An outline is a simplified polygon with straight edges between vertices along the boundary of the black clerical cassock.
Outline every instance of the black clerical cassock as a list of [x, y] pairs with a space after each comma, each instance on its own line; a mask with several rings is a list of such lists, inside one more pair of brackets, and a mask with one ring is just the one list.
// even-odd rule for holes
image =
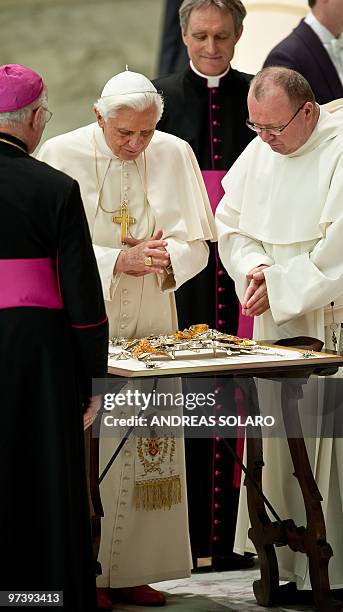
[[0, 133], [0, 175], [1, 179], [0, 212], [0, 362], [1, 366], [0, 403], [0, 533], [1, 553], [0, 574], [1, 590], [22, 591], [64, 591], [64, 610], [76, 612], [92, 612], [95, 608], [95, 575], [92, 554], [85, 468], [82, 405], [91, 396], [91, 377], [103, 377], [107, 371], [108, 329], [100, 281], [78, 184], [66, 175], [29, 156], [24, 143], [8, 134]]
[[[203, 77], [188, 66], [184, 71], [155, 80], [154, 85], [165, 97], [165, 109], [157, 129], [173, 134], [189, 142], [195, 153], [205, 180], [213, 211], [224, 193], [220, 181], [254, 136], [245, 123], [248, 116], [247, 99], [249, 84], [252, 76], [230, 68], [220, 77]], [[227, 563], [223, 560], [232, 550], [237, 508], [238, 490], [232, 486], [234, 467], [232, 460], [221, 440], [215, 439], [201, 442], [189, 439], [186, 444], [187, 474], [191, 540], [193, 557], [212, 556], [214, 567], [230, 567], [231, 559]], [[210, 245], [210, 256], [207, 268], [175, 292], [180, 330], [194, 323], [206, 323], [220, 331], [236, 334], [238, 325], [238, 304], [233, 282], [226, 273], [218, 257], [217, 245]], [[199, 497], [201, 502], [199, 511]]]

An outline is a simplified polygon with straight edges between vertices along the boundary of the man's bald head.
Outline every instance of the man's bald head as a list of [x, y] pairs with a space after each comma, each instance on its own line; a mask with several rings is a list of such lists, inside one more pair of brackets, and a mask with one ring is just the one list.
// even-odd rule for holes
[[260, 138], [271, 147], [273, 151], [282, 155], [288, 155], [296, 151], [305, 144], [311, 135], [317, 123], [319, 116], [319, 109], [315, 102], [314, 95], [308, 83], [300, 74], [287, 68], [273, 67], [268, 67], [259, 72], [252, 81], [248, 97], [249, 120], [248, 125], [258, 133]]
[[315, 105], [315, 96], [307, 80], [299, 73], [290, 69], [282, 67], [267, 67], [259, 72], [252, 80], [250, 84], [250, 94], [254, 96], [259, 101], [273, 92], [277, 88], [281, 88], [286, 95], [292, 108], [297, 108], [303, 103], [307, 101], [311, 102]]

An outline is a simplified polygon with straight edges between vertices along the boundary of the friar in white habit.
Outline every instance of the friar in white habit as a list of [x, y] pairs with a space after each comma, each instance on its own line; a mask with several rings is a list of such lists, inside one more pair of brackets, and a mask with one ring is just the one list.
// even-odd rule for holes
[[[312, 336], [322, 340], [328, 348], [332, 348], [333, 332], [343, 320], [343, 266], [341, 252], [343, 229], [343, 109], [339, 100], [328, 109], [318, 105], [307, 81], [298, 73], [288, 68], [265, 68], [252, 80], [248, 97], [249, 119], [246, 124], [258, 134], [234, 164], [222, 182], [226, 192], [216, 212], [220, 256], [228, 272], [235, 280], [236, 290], [245, 313], [254, 316], [254, 338], [273, 340], [295, 336]], [[332, 546], [334, 555], [329, 564], [329, 574], [332, 587], [343, 588], [343, 531], [339, 527], [343, 520], [342, 441], [338, 439], [307, 439], [307, 448], [317, 484], [323, 497], [323, 510], [326, 520], [328, 541]], [[298, 483], [294, 477], [286, 439], [267, 439], [264, 445], [266, 464], [264, 471], [264, 491], [282, 516], [292, 516], [298, 525], [306, 521]], [[309, 588], [309, 566], [306, 556], [283, 548], [277, 549], [281, 578], [294, 581], [299, 589]], [[236, 552], [244, 553], [250, 546], [247, 536], [249, 526], [244, 486], [241, 493], [236, 536]]]
[[[206, 266], [208, 257], [206, 241], [213, 239], [215, 233], [213, 217], [198, 164], [190, 146], [180, 138], [154, 130], [163, 110], [163, 100], [151, 82], [141, 74], [126, 71], [110, 78], [94, 107], [97, 122], [47, 141], [42, 148], [38, 157], [76, 178], [79, 182], [98, 263], [112, 336], [131, 338], [176, 331], [177, 325], [174, 291]], [[146, 477], [149, 485], [159, 487], [159, 481], [148, 476], [152, 458], [146, 450], [144, 466], [139, 457], [137, 438], [128, 442], [103, 482], [101, 490], [104, 512], [99, 559], [103, 570], [97, 586], [102, 587], [102, 605], [106, 606], [108, 593], [113, 598], [140, 604], [164, 605], [164, 595], [145, 585], [149, 583], [189, 576], [191, 567], [188, 529], [183, 440], [178, 439], [174, 450], [170, 441], [160, 481], [178, 483], [180, 493], [154, 508], [136, 507], [135, 493]], [[113, 452], [114, 439], [103, 438], [100, 445], [102, 468]], [[177, 475], [169, 470], [171, 463], [178, 465]]]

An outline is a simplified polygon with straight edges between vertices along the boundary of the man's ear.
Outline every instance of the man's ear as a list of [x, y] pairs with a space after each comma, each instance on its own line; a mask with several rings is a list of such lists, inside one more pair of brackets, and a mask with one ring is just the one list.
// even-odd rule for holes
[[241, 37], [243, 32], [243, 24], [240, 29], [236, 34], [236, 40], [235, 44], [237, 44], [237, 43]]
[[94, 106], [93, 108], [94, 112], [96, 116], [97, 121], [100, 128], [103, 129], [105, 123], [103, 118], [99, 112]]
[[187, 46], [187, 41], [188, 37], [187, 35], [187, 31], [181, 30], [182, 39], [184, 44]]
[[30, 119], [30, 126], [34, 129], [41, 128], [44, 121], [43, 112], [45, 116], [45, 111], [42, 106], [39, 106], [39, 107], [33, 110]]
[[316, 108], [316, 104], [313, 104], [313, 103], [309, 101], [304, 104], [304, 108], [306, 117], [312, 117], [314, 113]]

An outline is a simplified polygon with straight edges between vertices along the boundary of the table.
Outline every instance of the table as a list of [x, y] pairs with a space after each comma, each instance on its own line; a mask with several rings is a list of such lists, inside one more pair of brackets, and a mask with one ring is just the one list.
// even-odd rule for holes
[[[289, 370], [296, 371], [306, 370], [308, 365], [311, 364], [311, 370], [315, 367], [336, 366], [343, 365], [343, 357], [332, 354], [315, 352], [309, 352], [303, 349], [292, 348], [272, 345], [265, 343], [259, 343], [262, 353], [251, 352], [251, 354], [227, 356], [219, 353], [216, 358], [203, 353], [199, 354], [194, 351], [180, 351], [178, 358], [173, 361], [162, 358], [154, 357], [152, 361], [159, 365], [155, 368], [151, 367], [147, 368], [144, 363], [135, 359], [116, 360], [115, 358], [121, 351], [121, 347], [112, 347], [110, 352], [114, 357], [108, 359], [108, 374], [118, 376], [123, 376], [128, 378], [135, 377], [194, 375], [211, 373], [216, 374], [232, 374], [243, 373], [247, 375], [256, 375], [260, 372], [265, 371], [269, 373]], [[309, 358], [303, 358], [307, 353]]]
[[[326, 538], [326, 527], [321, 505], [322, 499], [313, 475], [303, 437], [293, 438], [287, 436], [288, 444], [296, 475], [302, 492], [307, 518], [307, 526], [296, 526], [292, 518], [282, 519], [277, 516], [275, 521], [271, 521], [267, 513], [265, 503], [251, 479], [244, 479], [247, 489], [248, 505], [251, 527], [249, 535], [256, 548], [260, 564], [261, 578], [253, 584], [256, 599], [259, 604], [265, 606], [277, 605], [280, 601], [279, 576], [277, 560], [274, 546], [288, 546], [293, 550], [307, 554], [309, 560], [310, 576], [314, 600], [319, 612], [343, 612], [343, 603], [334, 601], [331, 593], [328, 575], [328, 564], [333, 552]], [[194, 356], [184, 356], [183, 362], [162, 363], [161, 367], [148, 369], [134, 360], [116, 362], [109, 360], [109, 374], [122, 377], [150, 377], [190, 375], [233, 375], [257, 415], [259, 410], [256, 388], [253, 381], [246, 378], [256, 376], [280, 380], [282, 387], [282, 409], [284, 416], [291, 409], [294, 418], [300, 427], [298, 404], [301, 391], [301, 377], [305, 379], [312, 374], [332, 374], [343, 365], [343, 357], [334, 354], [314, 353], [305, 359], [302, 350], [276, 346], [271, 349], [269, 357], [257, 358], [251, 355], [229, 358], [194, 359]], [[262, 491], [263, 450], [263, 439], [256, 437], [247, 437], [247, 470]], [[286, 418], [285, 425], [288, 434]]]

